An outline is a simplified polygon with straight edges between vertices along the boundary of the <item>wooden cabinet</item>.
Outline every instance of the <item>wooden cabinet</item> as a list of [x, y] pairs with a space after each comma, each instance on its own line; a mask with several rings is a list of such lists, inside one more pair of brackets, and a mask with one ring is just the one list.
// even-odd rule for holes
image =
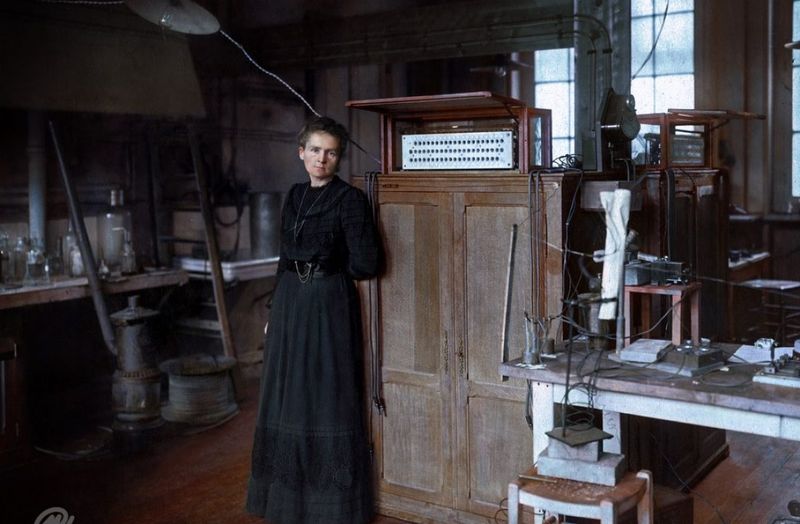
[[452, 263], [452, 204], [446, 194], [400, 191], [380, 194], [380, 226], [386, 253], [386, 270], [380, 281], [380, 330], [378, 334], [382, 350], [382, 394], [387, 407], [385, 416], [376, 418], [372, 429], [375, 439], [380, 491], [444, 506], [451, 506], [453, 501], [453, 461], [451, 364], [454, 359], [452, 348], [454, 341], [452, 303], [453, 290]]
[[17, 343], [21, 340], [21, 315], [6, 313], [0, 325], [0, 468], [18, 463], [26, 459], [30, 452], [27, 434], [28, 429], [25, 413], [25, 389], [23, 369], [23, 365]]
[[727, 335], [726, 320], [726, 288], [724, 282], [727, 277], [728, 255], [727, 243], [728, 221], [728, 192], [725, 171], [710, 168], [675, 169], [670, 175], [669, 170], [645, 172], [642, 188], [644, 194], [642, 211], [631, 215], [630, 226], [642, 235], [641, 251], [660, 256], [670, 256], [671, 260], [681, 261], [689, 268], [691, 276], [702, 284], [701, 297], [701, 336], [717, 341], [725, 339]]
[[[378, 306], [366, 313], [365, 326], [372, 324], [371, 314], [379, 314], [377, 336], [382, 355], [381, 386], [386, 408], [384, 417], [373, 412], [372, 425], [381, 513], [438, 522], [482, 522], [494, 516], [512, 478], [532, 463], [532, 434], [525, 420], [526, 383], [520, 379], [503, 380], [499, 373], [507, 265], [512, 225], [518, 225], [509, 332], [510, 355], [519, 357], [524, 347], [524, 311], [532, 312], [533, 292], [539, 292], [542, 312], [553, 317], [560, 313], [563, 284], [561, 271], [562, 217], [570, 206], [574, 180], [551, 174], [543, 178], [539, 198], [533, 198], [533, 210], [541, 210], [541, 285], [533, 286], [531, 258], [527, 176], [488, 173], [481, 176], [467, 175], [428, 176], [393, 175], [381, 176], [377, 185], [378, 221], [386, 251], [386, 268], [378, 282]], [[362, 302], [369, 303], [364, 284]]]
[[[513, 224], [518, 225], [508, 343], [512, 356], [520, 356], [525, 345], [524, 310], [535, 316], [560, 314], [563, 291], [561, 267], [562, 224], [571, 193], [565, 193], [563, 175], [543, 175], [534, 186], [528, 173], [532, 166], [550, 164], [550, 111], [526, 107], [522, 102], [484, 92], [348, 102], [348, 106], [379, 113], [383, 169], [375, 184], [365, 184], [365, 189], [373, 189], [386, 257], [385, 271], [377, 281], [377, 294], [361, 286], [369, 346], [380, 348], [371, 360], [379, 365], [376, 395], [384, 399], [385, 414], [370, 410], [380, 511], [389, 515], [434, 522], [484, 522], [495, 515], [505, 497], [508, 481], [532, 464], [532, 434], [525, 420], [526, 383], [520, 379], [503, 380], [499, 373], [509, 251]], [[537, 241], [540, 255], [532, 262], [531, 240]], [[531, 222], [539, 226], [538, 234], [531, 236]]]

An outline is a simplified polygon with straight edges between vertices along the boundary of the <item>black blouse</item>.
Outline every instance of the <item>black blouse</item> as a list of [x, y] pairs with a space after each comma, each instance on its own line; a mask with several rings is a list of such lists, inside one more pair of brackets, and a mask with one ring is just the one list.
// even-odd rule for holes
[[311, 187], [309, 182], [293, 185], [287, 196], [282, 215], [280, 259], [278, 269], [278, 275], [286, 270], [295, 271], [294, 262], [311, 262], [328, 272], [342, 271], [355, 279], [363, 279], [375, 276], [378, 271], [380, 255], [379, 243], [369, 203], [363, 192], [336, 177], [323, 187]]

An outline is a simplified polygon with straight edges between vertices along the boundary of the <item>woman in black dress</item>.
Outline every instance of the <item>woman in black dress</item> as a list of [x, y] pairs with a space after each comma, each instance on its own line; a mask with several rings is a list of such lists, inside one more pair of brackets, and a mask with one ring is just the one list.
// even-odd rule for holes
[[331, 118], [317, 117], [308, 122], [298, 136], [299, 152], [310, 181], [290, 188], [282, 213], [281, 246], [277, 280], [265, 343], [265, 359], [247, 499], [247, 511], [264, 517], [269, 524], [358, 524], [370, 522], [373, 512], [371, 473], [367, 435], [363, 421], [364, 405], [360, 309], [353, 279], [369, 278], [377, 274], [379, 259], [378, 240], [369, 205], [364, 194], [335, 175], [348, 141], [346, 130]]

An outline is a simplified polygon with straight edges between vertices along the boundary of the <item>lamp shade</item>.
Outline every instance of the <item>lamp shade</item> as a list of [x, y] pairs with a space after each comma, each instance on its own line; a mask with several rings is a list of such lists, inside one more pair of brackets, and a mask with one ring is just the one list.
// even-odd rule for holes
[[189, 0], [124, 0], [127, 7], [135, 13], [149, 21], [164, 28], [181, 33], [203, 35], [212, 34], [218, 32], [220, 28], [219, 23], [215, 16], [202, 7]]

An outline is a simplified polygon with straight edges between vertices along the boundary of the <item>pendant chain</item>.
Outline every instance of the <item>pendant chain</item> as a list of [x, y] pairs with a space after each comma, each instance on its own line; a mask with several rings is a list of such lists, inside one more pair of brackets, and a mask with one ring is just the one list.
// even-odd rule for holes
[[302, 210], [302, 206], [309, 188], [310, 183], [305, 189], [298, 207], [293, 229], [293, 233], [295, 244], [310, 212], [326, 191], [330, 184], [330, 181], [322, 190], [303, 215], [302, 221], [300, 217]]

